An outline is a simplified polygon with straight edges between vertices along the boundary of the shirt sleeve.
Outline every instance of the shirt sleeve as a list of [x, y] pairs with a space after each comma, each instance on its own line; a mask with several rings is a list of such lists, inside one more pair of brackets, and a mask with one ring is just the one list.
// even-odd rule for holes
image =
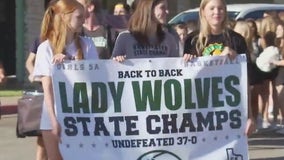
[[52, 55], [53, 55], [51, 47], [49, 45], [48, 41], [46, 41], [40, 45], [39, 46], [37, 52], [36, 60], [35, 61], [35, 65], [34, 69], [33, 74], [35, 78], [41, 78], [43, 76], [51, 76], [51, 68], [53, 64], [51, 63]]
[[98, 54], [98, 52], [92, 40], [87, 38], [83, 38], [84, 40], [84, 44], [86, 44], [85, 48], [86, 50], [84, 51], [85, 55], [85, 59], [90, 59], [94, 60], [99, 59]]
[[115, 43], [113, 50], [112, 56], [114, 57], [124, 55], [128, 54], [126, 52], [126, 50], [125, 42], [127, 42], [127, 38], [125, 38], [127, 33], [123, 32], [121, 32], [118, 36]]
[[170, 46], [169, 44], [170, 48], [170, 57], [179, 57], [179, 40], [174, 37], [174, 36], [169, 33], [168, 33], [170, 37], [171, 42], [170, 40]]
[[36, 54], [37, 52], [38, 46], [40, 45], [40, 41], [38, 36], [33, 42], [29, 49], [29, 51]]
[[187, 39], [185, 40], [184, 47], [184, 53], [189, 54], [197, 55], [196, 46], [196, 37], [198, 33], [199, 32], [192, 32], [192, 33], [188, 35]]

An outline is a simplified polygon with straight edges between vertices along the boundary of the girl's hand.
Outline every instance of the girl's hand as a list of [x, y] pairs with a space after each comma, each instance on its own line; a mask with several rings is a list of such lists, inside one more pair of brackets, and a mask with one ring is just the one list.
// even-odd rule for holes
[[191, 61], [194, 57], [195, 59], [196, 55], [192, 55], [192, 54], [185, 53], [183, 57], [184, 61], [186, 62]]
[[237, 56], [237, 55], [236, 51], [228, 47], [224, 47], [224, 49], [221, 54], [222, 55], [228, 55], [228, 56], [230, 60], [234, 60]]
[[61, 53], [59, 54], [57, 54], [53, 56], [52, 61], [53, 64], [56, 64], [64, 62], [65, 59], [67, 58], [66, 55], [65, 55]]
[[122, 55], [124, 56], [119, 56], [113, 57], [113, 61], [114, 60], [118, 62], [122, 62], [126, 59], [126, 55]]
[[270, 64], [277, 66], [281, 65], [280, 64], [280, 61], [271, 61]]

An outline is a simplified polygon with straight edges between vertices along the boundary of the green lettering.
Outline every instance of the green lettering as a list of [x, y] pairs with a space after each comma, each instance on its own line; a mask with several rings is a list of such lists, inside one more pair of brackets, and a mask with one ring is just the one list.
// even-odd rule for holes
[[59, 82], [59, 91], [61, 102], [62, 112], [65, 113], [72, 113], [72, 107], [68, 106], [67, 97], [66, 89], [66, 85], [65, 82]]
[[135, 100], [135, 104], [137, 112], [138, 111], [146, 111], [147, 101], [149, 104], [151, 112], [152, 111], [159, 111], [161, 106], [161, 95], [162, 81], [160, 80], [156, 80], [154, 83], [154, 91], [153, 91], [151, 83], [151, 81], [143, 81], [142, 84], [142, 89], [141, 89], [138, 81], [134, 81], [132, 82], [133, 92]]
[[180, 85], [179, 81], [173, 79], [171, 80], [167, 80], [164, 85], [165, 100], [165, 104], [168, 109], [171, 110], [176, 110], [180, 108], [182, 103], [181, 85]]
[[226, 100], [228, 105], [233, 106], [238, 106], [240, 104], [241, 98], [239, 97], [241, 97], [240, 93], [238, 89], [233, 86], [236, 85], [240, 85], [240, 81], [238, 77], [231, 75], [233, 76], [228, 76], [225, 80], [225, 87], [228, 92], [232, 94], [232, 96], [226, 96]]
[[198, 105], [198, 108], [208, 108], [209, 93], [210, 87], [210, 78], [204, 78], [203, 85], [202, 83], [202, 79], [195, 79], [196, 89], [196, 93]]
[[191, 79], [186, 79], [184, 80], [184, 84], [185, 100], [185, 109], [195, 109], [196, 107], [196, 103], [194, 103], [192, 97], [193, 97], [192, 92], [192, 83]]
[[84, 82], [80, 83], [75, 83], [74, 86], [73, 99], [74, 109], [74, 113], [80, 113], [80, 109], [81, 111], [82, 109], [83, 113], [90, 113], [89, 106], [89, 102], [87, 92], [87, 88], [86, 83], [82, 83]]
[[213, 107], [222, 107], [224, 106], [224, 102], [219, 100], [219, 95], [223, 93], [222, 86], [220, 89], [219, 84], [222, 84], [222, 78], [220, 77], [212, 77], [212, 103]]
[[107, 111], [107, 88], [105, 84], [100, 82], [95, 82], [91, 84], [92, 88], [92, 105], [91, 103], [92, 109], [92, 113], [103, 113]]
[[108, 83], [109, 85], [109, 89], [110, 87], [111, 94], [113, 98], [114, 104], [114, 111], [117, 112], [121, 112], [121, 99], [123, 91], [124, 86], [124, 82], [118, 82], [117, 88], [116, 90], [114, 82], [110, 82]]

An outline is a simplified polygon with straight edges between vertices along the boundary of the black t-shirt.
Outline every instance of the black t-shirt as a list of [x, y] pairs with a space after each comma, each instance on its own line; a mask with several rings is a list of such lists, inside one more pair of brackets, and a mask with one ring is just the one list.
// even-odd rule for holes
[[108, 59], [110, 58], [109, 43], [108, 45], [107, 31], [105, 27], [104, 26], [100, 26], [99, 28], [94, 31], [90, 31], [83, 27], [82, 36], [90, 38], [93, 42], [96, 47], [97, 50], [99, 54], [99, 58], [102, 59]]
[[[232, 30], [228, 30], [228, 33], [223, 33], [219, 35], [209, 35], [208, 40], [208, 41], [205, 47], [201, 52], [202, 52], [202, 56], [215, 55], [220, 55], [225, 47], [227, 46], [237, 52], [237, 54], [246, 54], [247, 56], [247, 62], [249, 83], [254, 85], [255, 81], [254, 78], [251, 78], [252, 74], [252, 65], [245, 40], [241, 35], [237, 33]], [[196, 49], [196, 44], [199, 31], [195, 31], [189, 35], [185, 42], [184, 51], [184, 53], [191, 54], [198, 56], [198, 53]]]
[[[208, 40], [208, 41], [205, 48], [202, 50], [202, 54], [203, 56], [212, 55], [220, 55], [223, 50], [225, 46], [227, 46], [231, 48], [237, 52], [239, 54], [247, 53], [247, 46], [245, 41], [243, 37], [239, 34], [231, 30], [228, 30], [228, 35], [225, 34], [225, 33], [218, 35], [209, 35]], [[196, 44], [198, 35], [198, 31], [195, 31], [189, 35], [185, 42], [184, 51], [184, 53], [192, 54], [197, 55]]]
[[35, 54], [37, 54], [37, 50], [39, 45], [40, 45], [40, 39], [38, 36], [33, 42], [30, 47], [29, 50], [31, 52]]

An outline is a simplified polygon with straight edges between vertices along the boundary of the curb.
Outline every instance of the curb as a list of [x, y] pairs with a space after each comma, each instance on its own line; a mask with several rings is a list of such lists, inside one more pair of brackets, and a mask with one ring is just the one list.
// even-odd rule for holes
[[17, 112], [17, 105], [2, 105], [4, 106], [0, 106], [0, 117], [3, 115], [16, 114]]

